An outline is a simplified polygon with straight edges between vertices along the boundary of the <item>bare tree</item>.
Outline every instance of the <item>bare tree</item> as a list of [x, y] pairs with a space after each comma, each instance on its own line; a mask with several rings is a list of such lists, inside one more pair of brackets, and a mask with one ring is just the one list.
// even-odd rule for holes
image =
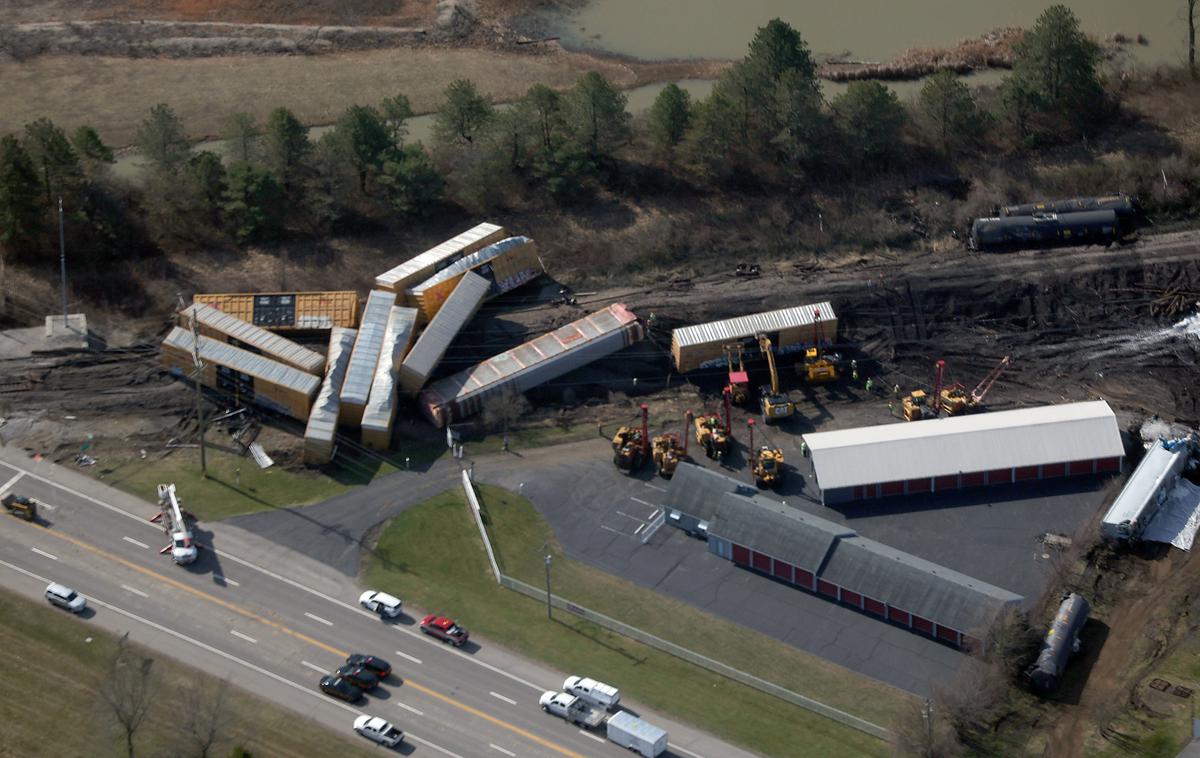
[[509, 427], [531, 411], [531, 405], [523, 394], [510, 389], [492, 397], [483, 404], [483, 420], [488, 427], [495, 430], [499, 430], [507, 434]]
[[1192, 78], [1200, 78], [1200, 69], [1197, 68], [1196, 57], [1196, 10], [1198, 0], [1185, 0], [1188, 30], [1188, 58], [1189, 68]]
[[126, 632], [118, 642], [104, 679], [98, 684], [97, 691], [102, 701], [108, 705], [124, 736], [128, 758], [135, 758], [134, 739], [153, 703], [158, 686], [158, 679], [152, 669], [154, 659], [143, 656], [131, 646]]
[[222, 679], [215, 682], [207, 680], [194, 684], [185, 691], [185, 709], [188, 719], [187, 724], [188, 736], [198, 758], [207, 758], [218, 743], [230, 730], [236, 719], [229, 702], [229, 680]]

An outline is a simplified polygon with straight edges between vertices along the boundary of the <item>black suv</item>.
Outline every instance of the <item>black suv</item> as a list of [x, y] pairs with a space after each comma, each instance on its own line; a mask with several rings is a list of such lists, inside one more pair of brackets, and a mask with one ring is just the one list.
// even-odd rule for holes
[[377, 675], [380, 680], [386, 679], [392, 673], [392, 666], [387, 661], [375, 656], [357, 653], [353, 653], [347, 657], [346, 663], [353, 666], [359, 666], [369, 670]]
[[324, 677], [320, 680], [319, 685], [320, 690], [324, 693], [331, 696], [351, 703], [356, 702], [362, 698], [362, 690], [340, 676], [333, 675]]
[[351, 684], [364, 690], [370, 690], [377, 686], [379, 682], [379, 677], [372, 671], [364, 667], [350, 664], [346, 664], [333, 671], [333, 675], [347, 681]]

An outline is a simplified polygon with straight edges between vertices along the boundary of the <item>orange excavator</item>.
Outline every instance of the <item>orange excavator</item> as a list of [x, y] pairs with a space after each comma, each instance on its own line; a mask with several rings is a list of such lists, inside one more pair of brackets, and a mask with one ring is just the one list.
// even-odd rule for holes
[[958, 383], [950, 385], [941, 391], [941, 404], [947, 414], [951, 416], [966, 412], [974, 412], [982, 409], [982, 401], [995, 383], [1010, 363], [1010, 357], [1005, 355], [980, 383], [968, 394], [965, 387]]
[[689, 409], [686, 414], [683, 434], [668, 432], [653, 438], [652, 445], [652, 455], [658, 474], [664, 478], [671, 478], [679, 463], [688, 460], [688, 430], [692, 425], [692, 413]]
[[732, 438], [730, 423], [732, 393], [732, 389], [727, 386], [723, 389], [724, 413], [724, 420], [716, 414], [703, 414], [695, 418], [694, 423], [696, 443], [703, 447], [708, 457], [719, 461], [723, 460], [729, 451]]
[[636, 427], [623, 426], [618, 429], [612, 440], [612, 445], [614, 453], [614, 463], [619, 470], [629, 473], [638, 470], [648, 457], [649, 438], [648, 431], [648, 407], [645, 403], [640, 406], [642, 421], [640, 428]]

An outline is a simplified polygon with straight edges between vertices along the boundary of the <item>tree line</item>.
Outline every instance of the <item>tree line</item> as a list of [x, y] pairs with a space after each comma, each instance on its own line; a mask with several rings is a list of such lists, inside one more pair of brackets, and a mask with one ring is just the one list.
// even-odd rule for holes
[[166, 103], [153, 106], [137, 133], [135, 143], [147, 166], [142, 187], [131, 191], [110, 180], [113, 151], [86, 125], [69, 134], [46, 118], [27, 124], [22, 134], [0, 137], [0, 242], [8, 259], [35, 263], [55, 254], [57, 198], [62, 197], [70, 223], [98, 264], [152, 252], [165, 242], [228, 244], [273, 243], [287, 234], [322, 235], [372, 223], [394, 223], [431, 213], [447, 201], [479, 211], [497, 211], [516, 203], [544, 202], [563, 207], [588, 201], [599, 191], [628, 188], [628, 177], [645, 167], [697, 188], [722, 187], [790, 191], [858, 181], [927, 160], [930, 153], [949, 163], [985, 150], [1028, 148], [1077, 138], [1104, 121], [1115, 108], [1099, 77], [1100, 52], [1069, 9], [1058, 4], [1044, 11], [1016, 49], [1016, 66], [987, 105], [949, 70], [930, 77], [911, 106], [901, 103], [893, 90], [875, 81], [856, 81], [831, 100], [824, 99], [811, 50], [798, 31], [776, 18], [757, 31], [746, 55], [720, 76], [709, 97], [696, 101], [674, 83], [663, 88], [645, 116], [634, 123], [624, 94], [598, 72], [586, 73], [565, 93], [537, 84], [515, 103], [495, 108], [470, 80], [454, 81], [445, 91], [429, 146], [407, 139], [412, 107], [403, 93], [377, 104], [349, 106], [331, 129], [315, 140], [289, 109], [277, 107], [261, 125], [251, 114], [233, 113], [226, 126], [226, 156], [192, 148], [184, 123]]

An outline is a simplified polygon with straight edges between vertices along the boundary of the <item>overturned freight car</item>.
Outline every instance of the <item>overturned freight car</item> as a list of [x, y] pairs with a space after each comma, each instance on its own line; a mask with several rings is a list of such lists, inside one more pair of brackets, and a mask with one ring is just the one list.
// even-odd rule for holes
[[395, 292], [401, 305], [415, 305], [415, 301], [410, 302], [405, 299], [407, 289], [421, 282], [465, 256], [505, 237], [504, 227], [490, 223], [482, 223], [414, 257], [376, 277], [374, 287]]
[[430, 385], [419, 397], [419, 407], [432, 423], [440, 427], [479, 412], [487, 399], [505, 392], [521, 393], [613, 353], [644, 338], [644, 331], [636, 316], [623, 304], [618, 303], [541, 336], [465, 370]]
[[303, 460], [308, 465], [321, 465], [329, 463], [333, 458], [340, 400], [340, 391], [356, 336], [356, 330], [334, 326], [331, 331], [324, 378], [312, 407], [305, 430]]
[[210, 306], [200, 303], [195, 303], [179, 313], [179, 325], [190, 330], [194, 324], [199, 334], [267, 357], [311, 374], [321, 375], [325, 364], [325, 357], [283, 337]]
[[1113, 194], [1104, 196], [1079, 197], [1010, 205], [1001, 207], [998, 215], [1005, 217], [1032, 216], [1038, 214], [1054, 213], [1059, 215], [1094, 211], [1112, 210], [1121, 221], [1131, 222], [1142, 214], [1142, 209], [1136, 197], [1122, 194]]
[[406, 297], [418, 307], [423, 321], [429, 321], [433, 319], [467, 272], [473, 272], [489, 283], [487, 297], [493, 297], [510, 291], [536, 278], [545, 271], [533, 240], [521, 235], [501, 240], [462, 258], [442, 269], [429, 278], [407, 290]]
[[776, 353], [783, 354], [833, 344], [837, 334], [837, 317], [830, 302], [820, 302], [674, 329], [672, 335], [672, 354], [677, 370], [686, 372], [724, 363], [724, 346], [763, 334], [768, 336]]
[[1037, 660], [1026, 672], [1026, 676], [1031, 686], [1036, 690], [1043, 692], [1049, 692], [1057, 687], [1072, 655], [1080, 649], [1079, 635], [1087, 621], [1090, 611], [1090, 606], [1086, 599], [1075, 593], [1069, 593], [1062, 601], [1043, 641]]
[[256, 326], [280, 332], [302, 332], [324, 330], [336, 327], [353, 328], [357, 327], [358, 307], [357, 292], [351, 291], [233, 293], [197, 294], [193, 296], [193, 303], [210, 306]]
[[1022, 216], [979, 218], [973, 221], [968, 242], [969, 249], [984, 252], [1008, 252], [1020, 250], [1096, 244], [1107, 246], [1121, 238], [1123, 233], [1114, 210], [1099, 210], [1076, 213], [1060, 214], [1051, 213]]

